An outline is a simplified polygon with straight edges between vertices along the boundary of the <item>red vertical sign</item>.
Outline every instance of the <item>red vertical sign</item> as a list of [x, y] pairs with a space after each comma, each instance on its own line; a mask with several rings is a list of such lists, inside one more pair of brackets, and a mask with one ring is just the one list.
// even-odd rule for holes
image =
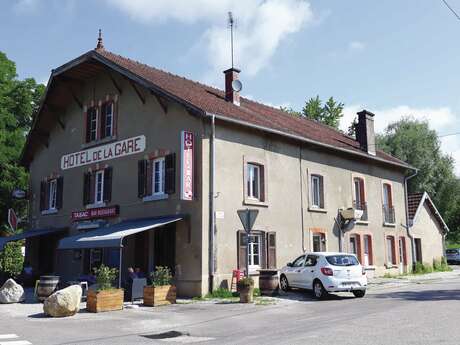
[[194, 136], [192, 132], [182, 131], [181, 134], [181, 200], [193, 200], [194, 191], [193, 188], [194, 180], [193, 182], [194, 175], [193, 177], [194, 164], [193, 160], [194, 156]]
[[10, 226], [13, 231], [16, 231], [17, 227], [18, 221], [17, 217], [13, 209], [10, 208], [8, 211], [8, 222]]

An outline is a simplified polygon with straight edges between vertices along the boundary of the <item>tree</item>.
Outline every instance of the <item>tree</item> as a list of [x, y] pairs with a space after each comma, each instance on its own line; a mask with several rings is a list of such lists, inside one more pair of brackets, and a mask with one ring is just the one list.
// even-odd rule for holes
[[387, 126], [383, 134], [377, 136], [377, 144], [379, 148], [417, 168], [418, 172], [417, 176], [409, 181], [408, 189], [409, 193], [426, 191], [432, 199], [449, 227], [451, 232], [448, 237], [453, 238], [460, 235], [460, 219], [459, 215], [460, 207], [460, 182], [456, 177], [454, 171], [454, 159], [449, 155], [443, 154], [441, 150], [441, 144], [436, 131], [429, 128], [428, 122], [417, 120], [411, 117], [405, 117], [400, 120]]
[[294, 116], [305, 117], [332, 127], [338, 129], [340, 120], [343, 116], [343, 112], [344, 104], [336, 101], [331, 96], [324, 105], [318, 95], [317, 96], [306, 101], [304, 106], [301, 112], [293, 110], [292, 108], [280, 107], [280, 109], [289, 113]]
[[18, 80], [17, 77], [15, 63], [7, 58], [6, 54], [0, 52], [0, 229], [6, 227], [7, 213], [8, 208], [13, 207], [17, 210], [19, 215], [24, 215], [24, 207], [23, 203], [13, 200], [10, 194], [14, 188], [27, 188], [27, 173], [19, 164], [20, 155], [25, 142], [25, 136], [30, 128], [33, 114], [37, 109], [45, 88], [44, 85], [37, 84], [34, 79], [30, 78], [23, 80]]

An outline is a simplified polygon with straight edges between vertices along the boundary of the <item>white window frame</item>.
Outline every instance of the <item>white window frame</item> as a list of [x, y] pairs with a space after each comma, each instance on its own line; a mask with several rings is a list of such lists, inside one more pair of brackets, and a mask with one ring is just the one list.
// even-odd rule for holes
[[363, 237], [363, 248], [364, 246], [363, 254], [364, 266], [369, 266], [370, 260], [371, 262], [371, 256], [370, 258], [372, 247], [371, 249], [372, 243], [372, 239], [370, 235], [366, 234], [364, 234]]
[[[94, 203], [97, 204], [103, 204], [104, 202], [104, 170], [99, 170], [95, 173], [94, 194]], [[98, 197], [98, 193], [100, 197], [99, 199]], [[100, 190], [99, 188], [100, 185]]]
[[[260, 200], [261, 196], [261, 189], [260, 191], [261, 183], [261, 166], [257, 164], [251, 163], [247, 163], [247, 195], [248, 199], [256, 200]], [[255, 179], [256, 175], [257, 177], [257, 182]], [[254, 188], [254, 185], [256, 185], [256, 188]]]
[[[262, 244], [262, 235], [260, 234], [251, 234], [249, 235], [248, 248], [248, 262], [249, 270], [250, 272], [254, 272], [261, 268], [262, 252], [261, 254]], [[257, 245], [258, 249], [257, 254], [255, 253], [254, 249]], [[255, 264], [255, 257], [259, 258], [258, 259], [258, 264]], [[255, 242], [254, 239], [258, 239]]]
[[[349, 238], [349, 253], [354, 254], [357, 256], [358, 256], [358, 240], [356, 235], [352, 234], [351, 234]], [[352, 244], [353, 242], [354, 252], [352, 249]]]
[[[105, 104], [105, 109], [107, 110], [109, 105], [110, 109], [110, 122], [109, 124], [108, 117], [109, 112], [106, 112], [106, 113], [102, 115], [105, 116], [105, 122], [104, 135], [105, 137], [109, 137], [113, 136], [113, 114], [114, 116], [113, 107], [113, 102], [109, 102]], [[111, 133], [107, 134], [107, 129], [110, 128], [110, 132]]]
[[[320, 175], [312, 174], [311, 177], [311, 207], [314, 208], [321, 208], [322, 200], [323, 197], [321, 191], [321, 182], [322, 178]], [[315, 183], [317, 183], [317, 190], [315, 190]], [[317, 198], [317, 202], [316, 203], [315, 198]]]
[[49, 186], [48, 191], [49, 195], [48, 210], [56, 210], [57, 198], [57, 179], [53, 179], [49, 181]]
[[[162, 157], [152, 160], [152, 196], [160, 196], [165, 194], [165, 157]], [[159, 183], [159, 190], [155, 192], [155, 189], [157, 182]], [[159, 167], [159, 172], [158, 170], [159, 175], [157, 177], [157, 172], [156, 167], [158, 163]], [[159, 178], [159, 181], [156, 179]]]
[[322, 252], [326, 251], [326, 236], [324, 233], [316, 232], [312, 234], [312, 252], [316, 252], [314, 248], [315, 241], [315, 237], [319, 237], [320, 245], [320, 250], [317, 252]]
[[[365, 179], [359, 176], [354, 176], [353, 179], [354, 193], [356, 194], [354, 195], [355, 201], [356, 203], [361, 206], [362, 205], [366, 202], [365, 185]], [[362, 185], [364, 190], [362, 192], [363, 192], [362, 195], [364, 195], [364, 200], [361, 200], [361, 185], [361, 181], [363, 181]]]
[[[94, 121], [91, 117], [90, 122], [90, 128], [86, 129], [89, 131], [89, 136], [90, 142], [95, 141], [98, 139], [99, 119], [99, 112], [97, 107], [91, 107], [88, 109], [94, 109], [95, 111], [95, 117]], [[95, 127], [93, 131], [92, 125], [94, 122], [95, 126]], [[92, 115], [88, 112], [87, 111], [88, 116], [90, 116]], [[94, 132], [94, 139], [93, 139], [92, 135]]]

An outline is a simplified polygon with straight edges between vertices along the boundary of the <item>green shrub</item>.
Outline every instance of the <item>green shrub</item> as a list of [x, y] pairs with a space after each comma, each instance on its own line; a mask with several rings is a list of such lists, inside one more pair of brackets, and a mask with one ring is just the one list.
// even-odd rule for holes
[[96, 282], [98, 286], [98, 290], [108, 290], [114, 288], [113, 282], [115, 281], [118, 275], [118, 270], [115, 268], [111, 268], [103, 264], [98, 268], [94, 268], [94, 272], [96, 276]]
[[6, 278], [10, 277], [15, 278], [22, 272], [24, 257], [23, 259], [21, 248], [23, 243], [19, 241], [15, 241], [7, 243], [2, 251], [0, 251], [0, 271]]
[[442, 269], [441, 261], [434, 258], [433, 261], [433, 271], [441, 271]]
[[450, 271], [452, 270], [447, 263], [447, 261], [445, 257], [441, 257], [441, 259], [433, 259], [433, 271], [438, 272], [443, 272]]
[[258, 297], [261, 296], [260, 290], [259, 288], [255, 288], [253, 292], [254, 296], [254, 297]]
[[156, 266], [154, 272], [151, 272], [150, 277], [152, 282], [154, 286], [160, 286], [171, 285], [172, 280], [172, 276], [171, 271], [168, 267], [164, 266]]
[[214, 299], [214, 298], [221, 299], [231, 298], [236, 296], [236, 294], [229, 290], [224, 288], [218, 288], [205, 296], [205, 298]]
[[238, 290], [254, 286], [254, 280], [250, 277], [245, 277], [238, 281], [237, 287], [238, 285]]
[[433, 267], [430, 265], [424, 264], [420, 262], [417, 262], [415, 265], [413, 272], [415, 274], [424, 274], [433, 272]]

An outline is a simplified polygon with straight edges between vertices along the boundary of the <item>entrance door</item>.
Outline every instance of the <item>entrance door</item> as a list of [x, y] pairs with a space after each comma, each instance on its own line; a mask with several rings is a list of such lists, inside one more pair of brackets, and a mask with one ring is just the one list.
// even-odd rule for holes
[[370, 259], [369, 261], [370, 255], [370, 248], [371, 246], [370, 241], [370, 237], [369, 235], [365, 235], [364, 238], [364, 266], [369, 266], [370, 264]]
[[171, 269], [171, 272], [174, 273], [175, 269], [175, 251], [176, 243], [175, 228], [175, 224], [170, 224], [154, 230], [155, 233], [154, 238], [154, 266], [165, 266]]
[[134, 268], [139, 268], [141, 272], [148, 276], [149, 246], [149, 231], [144, 231], [135, 235], [135, 257]]
[[421, 239], [419, 238], [415, 238], [417, 239], [414, 239], [415, 244], [416, 256], [416, 262], [422, 262], [422, 250]]

